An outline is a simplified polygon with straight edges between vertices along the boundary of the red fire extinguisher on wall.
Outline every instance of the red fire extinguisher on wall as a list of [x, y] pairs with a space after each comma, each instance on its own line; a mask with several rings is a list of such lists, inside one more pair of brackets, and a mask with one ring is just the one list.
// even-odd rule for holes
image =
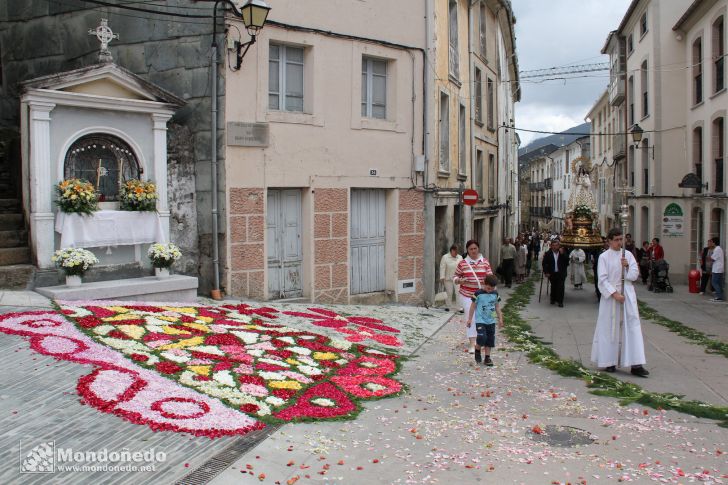
[[699, 293], [700, 287], [701, 273], [696, 269], [691, 269], [688, 274], [689, 286], [689, 293]]

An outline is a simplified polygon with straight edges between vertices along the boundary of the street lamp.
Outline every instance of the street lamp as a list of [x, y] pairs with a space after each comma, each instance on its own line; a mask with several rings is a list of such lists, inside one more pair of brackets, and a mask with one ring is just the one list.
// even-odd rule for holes
[[[250, 37], [249, 41], [245, 43], [236, 42], [236, 65], [235, 70], [239, 70], [241, 66], [243, 58], [252, 44], [256, 42], [256, 37], [265, 24], [268, 14], [271, 9], [263, 0], [247, 0], [240, 11], [240, 16]], [[246, 49], [241, 53], [243, 46]]]
[[268, 14], [271, 9], [263, 0], [248, 0], [245, 5], [242, 6], [240, 10], [243, 22], [249, 34], [253, 39], [263, 27], [266, 21]]
[[639, 143], [642, 139], [644, 131], [639, 125], [640, 124], [636, 124], [631, 128], [630, 132], [635, 145], [638, 145]]
[[[220, 289], [219, 254], [218, 227], [218, 167], [217, 144], [217, 117], [218, 109], [217, 105], [218, 63], [217, 22], [217, 8], [220, 3], [224, 3], [230, 6], [234, 17], [241, 18], [251, 38], [245, 45], [237, 41], [236, 48], [237, 53], [235, 70], [239, 70], [244, 56], [251, 45], [255, 43], [256, 37], [266, 20], [271, 7], [262, 0], [247, 0], [239, 10], [231, 0], [214, 0], [213, 15], [213, 30], [211, 50], [211, 62], [210, 66], [211, 76], [211, 199], [213, 286], [211, 296], [217, 300], [223, 299]], [[244, 46], [246, 51], [240, 52]]]

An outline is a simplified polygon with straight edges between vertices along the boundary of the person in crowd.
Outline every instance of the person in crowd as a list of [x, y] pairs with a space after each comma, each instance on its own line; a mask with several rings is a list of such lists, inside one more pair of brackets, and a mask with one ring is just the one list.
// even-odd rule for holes
[[586, 282], [586, 276], [584, 267], [586, 259], [586, 252], [581, 248], [575, 248], [569, 255], [570, 264], [572, 268], [571, 273], [571, 278], [574, 288], [581, 290], [583, 289], [583, 283]]
[[664, 250], [660, 243], [660, 239], [655, 236], [652, 241], [650, 248], [650, 260], [654, 262], [664, 259]]
[[637, 257], [635, 243], [632, 238], [632, 234], [626, 234], [625, 237], [625, 250], [631, 252], [636, 259], [636, 255]]
[[458, 296], [458, 286], [453, 283], [453, 279], [455, 271], [459, 263], [463, 258], [458, 252], [458, 246], [454, 244], [450, 247], [449, 252], [443, 255], [440, 262], [440, 280], [448, 296], [445, 311], [449, 311], [450, 309], [462, 311]]
[[703, 248], [701, 254], [700, 260], [701, 276], [700, 289], [699, 294], [704, 295], [706, 291], [708, 283], [711, 278], [712, 268], [713, 262], [711, 258], [713, 252], [713, 248], [711, 248], [711, 241], [708, 241], [708, 245]]
[[526, 277], [530, 276], [533, 258], [533, 253], [531, 249], [532, 245], [532, 241], [529, 235], [523, 245], [526, 250], [526, 268], [525, 266], [526, 273]]
[[593, 260], [593, 270], [595, 289], [595, 293], [598, 301], [600, 300], [601, 294], [599, 289], [597, 276], [598, 272], [598, 266], [599, 256], [609, 248], [608, 242], [606, 238], [602, 236], [602, 248], [597, 249], [594, 253]]
[[[474, 240], [470, 240], [466, 243], [467, 257], [460, 261], [455, 271], [453, 278], [453, 283], [459, 285], [459, 293], [462, 307], [465, 313], [469, 314], [472, 297], [475, 291], [483, 288], [483, 284], [485, 277], [493, 273], [489, 262], [480, 252], [479, 243]], [[470, 344], [469, 352], [474, 353], [477, 333], [475, 327], [471, 328], [467, 327], [466, 335]]]
[[637, 259], [639, 266], [640, 274], [643, 284], [647, 284], [649, 278], [650, 262], [650, 245], [647, 241], [643, 241], [642, 248], [637, 250]]
[[[646, 362], [643, 339], [635, 289], [632, 283], [639, 278], [639, 270], [635, 259], [631, 252], [625, 251], [623, 256], [621, 250], [623, 242], [622, 231], [618, 228], [612, 228], [608, 234], [609, 249], [600, 255], [597, 278], [601, 295], [598, 317], [592, 346], [591, 359], [599, 368], [603, 368], [607, 372], [615, 372], [617, 367], [631, 367], [631, 374], [641, 377], [647, 377], [650, 373], [643, 367]], [[624, 282], [621, 280], [624, 270]], [[618, 360], [621, 353], [621, 361]]]
[[504, 239], [500, 252], [502, 273], [506, 287], [511, 289], [513, 276], [515, 267], [516, 249], [512, 243], [512, 239]]
[[711, 284], [714, 290], [714, 297], [710, 301], [717, 302], [725, 302], [723, 290], [724, 264], [725, 256], [718, 237], [713, 237], [709, 242], [709, 247], [712, 247], [713, 251], [709, 259], [712, 261], [712, 265]]
[[545, 253], [542, 261], [543, 275], [549, 279], [551, 286], [551, 291], [550, 296], [552, 305], [557, 303], [559, 307], [564, 307], [564, 287], [567, 274], [567, 269], [569, 262], [568, 256], [564, 252], [560, 250], [560, 242], [557, 238], [550, 242], [550, 250]]
[[[482, 361], [485, 365], [491, 367], [494, 365], [491, 357], [491, 351], [495, 344], [495, 331], [496, 317], [499, 329], [504, 327], [503, 316], [499, 305], [500, 299], [496, 288], [498, 283], [498, 278], [494, 275], [488, 275], [485, 279], [483, 289], [475, 292], [472, 298], [472, 304], [470, 308], [466, 324], [467, 328], [475, 326], [477, 336], [474, 357], [476, 364]], [[472, 324], [475, 318], [475, 325]]]
[[518, 240], [515, 245], [516, 253], [515, 263], [516, 277], [516, 282], [520, 283], [524, 281], [526, 274], [526, 268], [528, 251], [525, 244]]

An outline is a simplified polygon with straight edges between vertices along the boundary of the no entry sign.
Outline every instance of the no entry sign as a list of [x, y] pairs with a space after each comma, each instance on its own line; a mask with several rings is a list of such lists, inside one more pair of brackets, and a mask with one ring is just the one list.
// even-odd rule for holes
[[466, 205], [472, 206], [476, 204], [478, 200], [478, 194], [476, 190], [470, 189], [468, 189], [463, 192], [463, 203]]

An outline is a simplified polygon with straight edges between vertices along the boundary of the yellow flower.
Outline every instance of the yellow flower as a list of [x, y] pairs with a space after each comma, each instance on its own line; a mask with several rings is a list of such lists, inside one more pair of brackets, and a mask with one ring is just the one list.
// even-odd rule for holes
[[298, 390], [301, 388], [301, 384], [295, 381], [289, 381], [273, 381], [269, 382], [269, 386], [273, 388]]
[[313, 354], [313, 358], [317, 360], [332, 360], [337, 359], [337, 355], [331, 352], [314, 352]]

